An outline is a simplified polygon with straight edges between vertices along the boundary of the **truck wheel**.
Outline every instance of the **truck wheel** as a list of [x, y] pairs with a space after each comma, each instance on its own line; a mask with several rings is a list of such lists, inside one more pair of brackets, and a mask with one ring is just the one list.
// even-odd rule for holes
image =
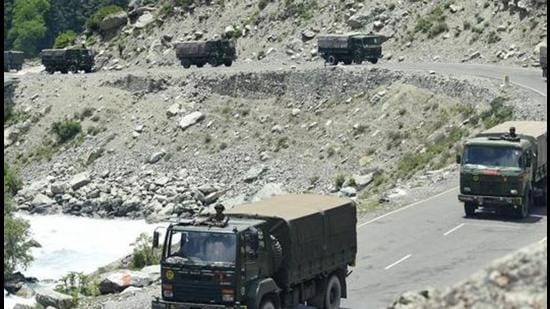
[[46, 68], [46, 72], [49, 74], [54, 74], [55, 70], [52, 68]]
[[378, 61], [378, 59], [376, 58], [372, 59], [369, 61], [373, 64], [376, 64]]
[[71, 65], [69, 68], [69, 71], [72, 73], [76, 74], [78, 73], [78, 69], [75, 65]]
[[200, 68], [204, 66], [205, 63], [203, 62], [199, 62], [195, 64], [197, 65], [196, 66]]
[[338, 61], [335, 57], [331, 55], [331, 57], [330, 55], [327, 59], [327, 62], [331, 65], [337, 65]]
[[276, 303], [273, 299], [273, 297], [267, 296], [262, 300], [262, 301], [259, 307], [259, 309], [279, 309], [279, 308], [276, 304]]
[[186, 59], [182, 59], [181, 62], [182, 66], [187, 69], [188, 68], [190, 68], [191, 64], [191, 62], [190, 61]]
[[465, 202], [464, 204], [464, 208], [466, 217], [472, 217], [475, 215], [476, 205], [470, 202]]
[[211, 57], [208, 61], [209, 64], [213, 67], [217, 67], [219, 64], [218, 59], [214, 57], [212, 59]]
[[354, 63], [357, 64], [362, 64], [363, 60], [361, 57], [357, 57], [354, 59]]
[[352, 60], [351, 59], [347, 59], [342, 62], [346, 65], [350, 65], [352, 62]]
[[517, 209], [515, 209], [515, 214], [517, 219], [523, 219], [527, 217], [529, 213], [529, 209], [531, 204], [532, 204], [532, 195], [530, 190], [528, 190], [524, 196], [521, 207]]
[[62, 68], [64, 69], [60, 69], [60, 72], [63, 74], [67, 74], [68, 72], [67, 68]]
[[92, 68], [90, 67], [86, 67], [85, 69], [84, 67], [84, 72], [87, 73], [91, 73], [92, 72]]
[[324, 304], [324, 308], [329, 309], [339, 309], [341, 300], [342, 292], [342, 288], [340, 280], [337, 275], [332, 275], [329, 280], [325, 291]]
[[226, 67], [230, 67], [232, 64], [232, 60], [226, 60], [224, 63], [224, 64]]

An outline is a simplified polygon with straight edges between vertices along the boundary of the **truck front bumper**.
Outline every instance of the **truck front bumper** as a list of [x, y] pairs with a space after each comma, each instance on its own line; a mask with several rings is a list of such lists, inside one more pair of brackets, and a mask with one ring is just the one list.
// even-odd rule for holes
[[224, 305], [206, 304], [189, 303], [181, 302], [171, 302], [158, 299], [154, 299], [152, 302], [152, 309], [247, 309], [247, 306], [243, 305], [236, 305], [228, 306]]
[[523, 197], [509, 197], [487, 196], [471, 195], [459, 194], [458, 197], [459, 201], [464, 202], [471, 202], [477, 205], [482, 206], [488, 206], [486, 207], [495, 206], [495, 207], [502, 206], [517, 206], [521, 205], [523, 201]]

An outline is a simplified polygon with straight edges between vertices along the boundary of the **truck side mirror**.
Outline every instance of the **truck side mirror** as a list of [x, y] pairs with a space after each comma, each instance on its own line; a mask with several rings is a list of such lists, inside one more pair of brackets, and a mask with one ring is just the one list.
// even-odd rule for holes
[[158, 231], [154, 231], [153, 238], [153, 248], [158, 248], [159, 246], [159, 239], [160, 235]]
[[460, 154], [457, 154], [456, 157], [456, 162], [457, 164], [461, 164], [462, 160], [462, 158]]

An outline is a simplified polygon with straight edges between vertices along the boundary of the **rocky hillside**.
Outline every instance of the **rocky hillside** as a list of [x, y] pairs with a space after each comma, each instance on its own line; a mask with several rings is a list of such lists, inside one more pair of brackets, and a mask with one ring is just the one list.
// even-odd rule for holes
[[387, 309], [451, 308], [547, 308], [547, 241], [543, 242], [534, 244], [508, 256], [495, 261], [490, 265], [463, 282], [453, 287], [442, 289], [431, 289], [418, 292], [406, 292]]
[[406, 189], [439, 181], [438, 172], [423, 177], [422, 172], [442, 169], [452, 163], [459, 141], [495, 121], [511, 118], [536, 118], [543, 114], [540, 106], [530, 108], [519, 92], [505, 88], [501, 89], [485, 80], [451, 78], [425, 73], [414, 74], [365, 67], [226, 71], [222, 75], [212, 71], [190, 72], [177, 69], [163, 72], [132, 71], [103, 74], [22, 76], [14, 95], [16, 123], [6, 127], [4, 140], [6, 161], [18, 167], [26, 183], [15, 199], [21, 209], [39, 213], [68, 213], [84, 215], [146, 217], [152, 220], [160, 220], [170, 216], [184, 216], [208, 210], [208, 206], [220, 199], [229, 205], [277, 192], [303, 192], [336, 193], [359, 198], [366, 209], [388, 199], [386, 191], [395, 187]]
[[104, 18], [101, 35], [89, 34], [80, 38], [99, 52], [98, 66], [107, 69], [121, 69], [127, 66], [140, 66], [149, 67], [178, 65], [173, 48], [174, 42], [207, 39], [224, 36], [237, 38], [240, 62], [280, 63], [287, 64], [316, 61], [316, 36], [320, 33], [345, 33], [359, 31], [372, 31], [388, 37], [382, 49], [388, 61], [427, 62], [495, 62], [525, 66], [538, 66], [538, 45], [546, 40], [547, 32], [546, 10], [547, 2], [543, 0], [456, 1], [452, 0], [436, 1], [394, 0], [387, 1], [277, 0], [246, 1], [164, 0], [150, 5], [137, 0], [131, 3], [127, 13], [118, 13]]

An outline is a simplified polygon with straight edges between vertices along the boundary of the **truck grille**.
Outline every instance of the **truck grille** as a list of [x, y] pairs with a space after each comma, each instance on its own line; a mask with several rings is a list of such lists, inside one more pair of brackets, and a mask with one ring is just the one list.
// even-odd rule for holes
[[187, 302], [206, 303], [218, 303], [218, 304], [222, 302], [221, 287], [217, 285], [209, 285], [193, 283], [183, 283], [181, 284], [174, 284], [174, 300], [177, 301]]
[[462, 190], [465, 187], [470, 187], [471, 191], [467, 192], [463, 191], [462, 193], [477, 195], [498, 196], [511, 196], [510, 191], [514, 189], [518, 190], [520, 187], [517, 181], [503, 181], [502, 176], [486, 176], [480, 175], [478, 181], [474, 181], [471, 175], [466, 177], [469, 179], [461, 185]]

